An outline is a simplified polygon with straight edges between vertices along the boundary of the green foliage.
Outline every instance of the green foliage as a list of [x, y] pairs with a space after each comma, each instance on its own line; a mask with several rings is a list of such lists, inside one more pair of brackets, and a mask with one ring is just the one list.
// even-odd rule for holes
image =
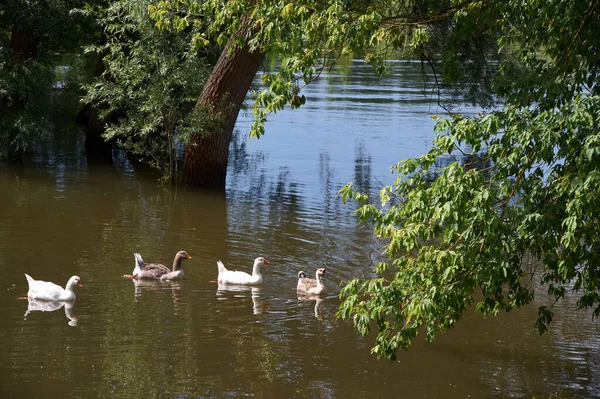
[[[79, 45], [91, 35], [84, 27], [85, 23], [81, 19], [71, 16], [69, 12], [74, 7], [79, 6], [84, 2], [77, 0], [49, 1], [37, 1], [5, 0], [0, 13], [0, 163], [21, 161], [21, 155], [51, 132], [53, 127], [49, 115], [51, 94], [54, 89], [53, 85], [56, 81], [55, 73], [57, 66], [63, 65], [68, 55], [79, 51]], [[11, 40], [14, 34], [22, 34], [18, 40]]]
[[[194, 30], [193, 44], [199, 48], [215, 41], [222, 45], [238, 30], [242, 16], [249, 17], [254, 29], [248, 37], [238, 38], [239, 43], [282, 58], [276, 72], [263, 74], [264, 90], [254, 93], [252, 136], [262, 136], [268, 115], [289, 105], [293, 108], [303, 104], [302, 88], [343, 58], [361, 56], [380, 74], [385, 74], [387, 57], [417, 56], [442, 75], [434, 76], [449, 82], [464, 82], [470, 100], [490, 106], [493, 94], [506, 102], [501, 110], [471, 118], [458, 116], [438, 122], [433, 149], [419, 158], [404, 160], [393, 168], [399, 175], [394, 184], [381, 190], [379, 206], [371, 203], [367, 195], [353, 191], [351, 184], [339, 191], [345, 201], [352, 198], [362, 206], [356, 211], [361, 221], [373, 224], [376, 236], [387, 242], [384, 253], [389, 259], [375, 267], [379, 277], [366, 281], [352, 280], [342, 289], [339, 316], [353, 319], [358, 330], [366, 336], [375, 325], [378, 330], [374, 354], [395, 359], [397, 349], [407, 349], [418, 332], [425, 331], [428, 340], [454, 326], [468, 306], [475, 303], [476, 312], [493, 315], [526, 305], [534, 299], [537, 278], [558, 301], [570, 290], [579, 294], [579, 308], [592, 308], [595, 316], [600, 315], [598, 228], [599, 195], [598, 68], [597, 50], [600, 46], [600, 3], [540, 0], [495, 2], [469, 1], [384, 1], [229, 1], [161, 0], [149, 7], [150, 14], [160, 29]], [[551, 306], [541, 306], [536, 326], [541, 333], [546, 330], [553, 317]], [[525, 258], [532, 259], [537, 267], [528, 269], [522, 265]], [[440, 162], [459, 158], [440, 168]]]
[[53, 77], [50, 69], [44, 64], [33, 61], [15, 64], [7, 60], [0, 63], [0, 164], [10, 162], [20, 162], [22, 153], [27, 151], [35, 143], [48, 135], [51, 130], [52, 125], [48, 119], [47, 108]]
[[[375, 234], [386, 242], [384, 253], [389, 260], [376, 266], [381, 277], [365, 281], [352, 280], [342, 289], [339, 316], [352, 320], [359, 331], [366, 336], [374, 323], [378, 331], [373, 354], [394, 359], [398, 349], [407, 349], [418, 332], [424, 331], [428, 340], [454, 326], [468, 306], [474, 303], [477, 313], [493, 315], [523, 306], [533, 301], [536, 286], [546, 286], [551, 298], [558, 302], [568, 292], [578, 296], [578, 309], [592, 309], [593, 318], [600, 316], [600, 215], [600, 98], [598, 91], [598, 63], [596, 50], [600, 45], [600, 8], [598, 3], [515, 1], [498, 10], [494, 23], [500, 46], [517, 48], [501, 66], [495, 89], [507, 99], [501, 110], [471, 118], [458, 116], [438, 122], [433, 147], [427, 154], [400, 162], [392, 169], [399, 174], [395, 183], [380, 192], [380, 206], [372, 204], [366, 195], [355, 192], [350, 183], [340, 191], [344, 202], [352, 198], [362, 204], [356, 212], [362, 222], [373, 224]], [[546, 332], [553, 317], [552, 304], [540, 307], [535, 325], [540, 333]], [[438, 162], [458, 156], [460, 160], [437, 169]], [[537, 260], [535, 269], [524, 266], [525, 258]]]
[[[441, 59], [446, 66], [441, 71], [449, 80], [468, 79], [472, 83], [491, 79], [484, 71], [475, 76], [474, 71], [485, 68], [484, 56], [496, 47], [486, 48], [491, 42], [479, 27], [480, 19], [490, 19], [486, 9], [479, 1], [456, 2], [418, 1], [325, 1], [303, 0], [294, 2], [241, 0], [230, 1], [162, 0], [150, 6], [148, 10], [160, 29], [190, 30], [194, 32], [192, 42], [197, 49], [215, 42], [222, 45], [239, 29], [242, 16], [248, 16], [254, 25], [250, 37], [238, 38], [240, 44], [248, 44], [251, 49], [259, 49], [282, 60], [275, 72], [262, 74], [264, 89], [254, 93], [253, 113], [254, 121], [250, 133], [251, 137], [260, 137], [264, 132], [264, 124], [271, 113], [278, 112], [288, 105], [292, 108], [300, 106], [307, 100], [301, 94], [301, 90], [342, 59], [360, 56], [381, 75], [386, 73], [386, 59], [412, 56], [429, 61], [432, 67], [438, 68], [438, 42], [442, 41], [452, 50], [448, 53], [463, 55]], [[476, 84], [470, 84], [473, 98], [483, 98]], [[464, 43], [480, 43], [469, 48]]]
[[122, 148], [162, 171], [165, 181], [176, 182], [178, 162], [182, 155], [182, 148], [191, 133], [199, 130], [202, 124], [217, 122], [219, 115], [208, 115], [195, 105], [208, 73], [208, 68], [196, 51], [190, 50], [188, 33], [161, 32], [150, 22], [147, 11], [148, 1], [124, 1], [113, 2], [98, 22], [104, 27], [105, 43], [88, 47], [87, 51], [97, 53], [103, 59], [104, 73], [92, 84], [85, 86], [87, 94], [83, 100], [99, 109], [102, 117], [109, 121], [105, 135], [105, 139], [115, 139]]

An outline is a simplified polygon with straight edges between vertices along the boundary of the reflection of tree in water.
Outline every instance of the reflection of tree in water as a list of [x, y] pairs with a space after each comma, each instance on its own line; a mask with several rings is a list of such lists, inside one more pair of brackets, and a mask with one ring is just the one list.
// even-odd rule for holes
[[[315, 171], [318, 179], [310, 183], [303, 183], [302, 175], [306, 171], [285, 166], [272, 166], [262, 151], [249, 153], [245, 143], [245, 136], [237, 132], [233, 140], [227, 184], [227, 213], [228, 241], [233, 243], [231, 255], [248, 257], [248, 253], [265, 253], [281, 262], [285, 261], [289, 264], [308, 265], [314, 269], [319, 266], [342, 264], [338, 279], [348, 279], [356, 273], [355, 266], [369, 274], [375, 261], [373, 256], [381, 252], [368, 229], [356, 229], [357, 222], [350, 206], [343, 204], [336, 192], [347, 182], [335, 181], [336, 170], [333, 165], [329, 152], [324, 150], [319, 153]], [[372, 160], [365, 141], [359, 141], [354, 160], [354, 174], [356, 185], [362, 189], [372, 190]]]
[[335, 196], [333, 185], [333, 179], [334, 171], [330, 164], [330, 156], [328, 152], [323, 151], [319, 155], [319, 174], [320, 182], [323, 187], [323, 191], [325, 199], [324, 205], [326, 213], [330, 213], [332, 206], [332, 200]]
[[[238, 130], [234, 132], [229, 159], [228, 184], [227, 196], [231, 201], [228, 206], [228, 214], [232, 209], [231, 204], [237, 205], [241, 201], [252, 206], [251, 213], [257, 213], [259, 209], [272, 213], [282, 211], [290, 215], [311, 212], [311, 220], [327, 223], [329, 219], [339, 220], [343, 218], [347, 221], [353, 219], [344, 205], [337, 196], [337, 192], [345, 182], [336, 182], [334, 178], [336, 170], [331, 166], [331, 158], [328, 152], [322, 151], [319, 155], [317, 167], [318, 171], [319, 181], [307, 186], [295, 179], [295, 175], [301, 175], [303, 171], [284, 166], [274, 171], [272, 167], [266, 167], [267, 155], [261, 151], [248, 152], [246, 136]], [[356, 185], [361, 189], [371, 189], [372, 167], [372, 160], [364, 141], [360, 141], [355, 156], [355, 164], [354, 173]]]
[[289, 168], [282, 168], [279, 173], [276, 182], [270, 191], [269, 196], [270, 212], [275, 213], [281, 211], [291, 213], [296, 213], [300, 205], [302, 199], [300, 195], [300, 184], [289, 179], [290, 173]]
[[358, 191], [371, 194], [371, 181], [372, 175], [371, 166], [372, 162], [370, 154], [366, 151], [364, 140], [360, 140], [356, 149], [354, 165], [354, 178], [353, 183]]
[[247, 136], [238, 130], [234, 130], [230, 144], [230, 149], [228, 163], [228, 180], [233, 178], [236, 182], [239, 176], [241, 178], [240, 174], [242, 174], [252, 169], [258, 168], [265, 158], [264, 154], [261, 152], [257, 152], [251, 155], [248, 151], [247, 146]]
[[239, 130], [234, 130], [231, 141], [230, 145], [230, 149], [228, 163], [228, 173], [232, 174], [236, 174], [241, 172], [245, 170], [249, 167], [249, 156], [247, 148], [247, 142], [242, 135]]

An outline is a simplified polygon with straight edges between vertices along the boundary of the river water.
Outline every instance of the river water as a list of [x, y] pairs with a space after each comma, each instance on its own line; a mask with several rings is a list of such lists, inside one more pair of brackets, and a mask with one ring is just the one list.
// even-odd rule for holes
[[[329, 73], [307, 89], [307, 106], [273, 116], [262, 139], [246, 140], [251, 118], [240, 114], [232, 147], [226, 192], [166, 190], [157, 187], [155, 175], [134, 167], [118, 153], [113, 166], [87, 166], [81, 137], [71, 125], [57, 127], [56, 143], [43, 146], [25, 166], [0, 172], [0, 388], [1, 398], [219, 398], [248, 396], [262, 398], [308, 397], [327, 398], [389, 397], [425, 398], [548, 397], [600, 397], [600, 327], [588, 313], [575, 311], [576, 299], [568, 297], [556, 307], [551, 331], [540, 338], [533, 325], [538, 305], [550, 303], [541, 287], [534, 304], [519, 311], [487, 319], [468, 311], [455, 329], [428, 344], [421, 337], [393, 363], [370, 355], [373, 337], [361, 338], [349, 322], [336, 319], [339, 283], [354, 277], [369, 277], [381, 250], [369, 227], [359, 227], [351, 214], [354, 204], [343, 205], [335, 193], [351, 180], [363, 191], [374, 193], [394, 180], [388, 169], [397, 161], [426, 151], [433, 137], [431, 115], [440, 112], [430, 86], [422, 81], [418, 63], [396, 63], [390, 76], [378, 80], [365, 65], [356, 61]], [[185, 279], [178, 283], [148, 283], [137, 285], [121, 277], [134, 269], [133, 252], [140, 252], [145, 260], [170, 264], [177, 250], [185, 250], [194, 258], [184, 263]], [[84, 287], [77, 289], [77, 302], [49, 309], [28, 301], [25, 274], [64, 285], [71, 275], [79, 275]], [[272, 263], [264, 268], [265, 283], [261, 288], [248, 290], [217, 286], [217, 259], [233, 268], [249, 271], [256, 256], [264, 256]], [[312, 272], [319, 267], [328, 267], [330, 296], [319, 301], [299, 299], [295, 291], [297, 270]]]

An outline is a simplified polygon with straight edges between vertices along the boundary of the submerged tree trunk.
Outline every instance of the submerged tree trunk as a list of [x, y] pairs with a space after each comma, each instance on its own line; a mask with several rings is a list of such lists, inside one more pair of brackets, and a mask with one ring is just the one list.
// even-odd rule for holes
[[188, 186], [214, 188], [225, 188], [225, 183], [230, 143], [234, 126], [247, 92], [258, 69], [264, 57], [264, 53], [259, 50], [251, 51], [247, 45], [242, 46], [236, 45], [236, 37], [242, 36], [247, 37], [251, 27], [248, 21], [240, 29], [228, 42], [221, 54], [205, 86], [198, 102], [198, 106], [203, 108], [209, 112], [226, 109], [225, 115], [219, 126], [208, 132], [196, 134], [186, 148], [184, 175], [184, 183]]
[[13, 27], [11, 31], [11, 38], [10, 42], [11, 56], [12, 61], [16, 63], [21, 63], [27, 60], [34, 59], [36, 58], [39, 40], [39, 36], [38, 36], [29, 30]]
[[[85, 134], [85, 145], [86, 159], [89, 164], [109, 164], [113, 162], [112, 153], [112, 142], [106, 140], [102, 135], [105, 133], [107, 121], [101, 119], [97, 110], [91, 105], [85, 105], [79, 112], [75, 118], [77, 125], [81, 127]], [[95, 77], [101, 76], [104, 71], [104, 65], [102, 61], [102, 57], [98, 57], [95, 64], [93, 73]]]
[[89, 113], [89, 117], [85, 131], [86, 138], [84, 146], [86, 154], [86, 159], [89, 164], [108, 164], [112, 163], [112, 143], [108, 141], [102, 136], [105, 131], [106, 125], [105, 121], [101, 119], [96, 109], [90, 106]]

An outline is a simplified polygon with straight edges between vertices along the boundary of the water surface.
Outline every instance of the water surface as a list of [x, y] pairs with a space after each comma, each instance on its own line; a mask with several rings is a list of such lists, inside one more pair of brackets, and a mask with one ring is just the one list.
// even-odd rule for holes
[[[540, 338], [532, 326], [539, 305], [548, 303], [541, 287], [536, 304], [491, 320], [467, 313], [456, 329], [428, 344], [419, 338], [408, 352], [399, 353], [399, 362], [379, 361], [369, 353], [374, 337], [360, 338], [350, 323], [336, 319], [338, 284], [353, 277], [369, 277], [382, 248], [368, 227], [359, 227], [351, 213], [353, 205], [343, 205], [335, 193], [350, 180], [363, 191], [374, 193], [394, 179], [388, 168], [399, 160], [426, 152], [433, 136], [431, 115], [440, 111], [428, 85], [420, 81], [419, 64], [397, 63], [392, 75], [379, 80], [358, 61], [326, 75], [307, 90], [307, 106], [273, 116], [261, 140], [246, 140], [250, 119], [242, 114], [233, 140], [226, 192], [176, 190], [169, 192], [156, 186], [156, 176], [134, 167], [118, 153], [114, 166], [88, 166], [82, 153], [83, 143], [69, 126], [56, 128], [60, 144], [43, 148], [25, 167], [0, 172], [0, 339], [0, 395], [4, 398], [193, 398], [214, 397], [305, 398], [405, 397], [452, 398], [559, 396], [588, 398], [600, 396], [599, 325], [585, 312], [576, 312], [573, 297], [558, 305], [551, 332]], [[49, 309], [21, 298], [28, 292], [24, 273], [63, 285], [74, 273], [83, 279], [76, 303]], [[120, 277], [134, 270], [133, 252], [140, 252], [145, 260], [170, 264], [177, 250], [186, 250], [194, 259], [184, 262], [185, 280], [175, 283], [146, 282], [138, 284]], [[260, 288], [219, 287], [216, 281], [218, 259], [233, 268], [249, 271], [256, 256], [264, 256], [272, 262], [264, 269], [265, 284]], [[297, 270], [313, 271], [326, 266], [332, 276], [327, 282], [331, 295], [321, 300], [298, 298], [295, 289]]]

